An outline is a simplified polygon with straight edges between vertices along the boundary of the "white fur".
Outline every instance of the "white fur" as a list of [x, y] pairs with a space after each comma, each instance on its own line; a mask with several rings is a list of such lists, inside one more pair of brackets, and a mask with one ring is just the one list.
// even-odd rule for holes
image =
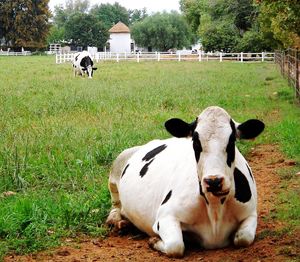
[[[154, 140], [145, 145], [126, 150], [115, 160], [109, 180], [109, 185], [112, 198], [113, 208], [109, 216], [108, 221], [116, 223], [123, 218], [127, 219], [138, 228], [153, 237], [150, 241], [150, 245], [155, 249], [165, 253], [169, 256], [182, 256], [184, 252], [184, 245], [182, 232], [191, 232], [202, 247], [209, 249], [224, 247], [230, 243], [230, 237], [234, 232], [234, 245], [239, 246], [248, 246], [253, 242], [257, 224], [257, 214], [256, 207], [257, 203], [256, 186], [249, 173], [246, 164], [246, 160], [235, 147], [235, 160], [230, 168], [226, 163], [226, 154], [225, 149], [232, 131], [230, 125], [230, 116], [223, 109], [216, 107], [210, 107], [199, 116], [197, 126], [195, 130], [199, 135], [203, 149], [198, 163], [196, 162], [191, 137], [183, 138], [172, 138], [164, 140]], [[252, 196], [248, 202], [244, 203], [237, 201], [234, 197], [235, 191], [233, 171], [236, 166], [246, 177], [251, 190]], [[222, 191], [231, 190], [222, 205], [219, 197], [215, 196], [206, 190], [204, 179], [215, 175], [222, 176], [224, 180]], [[149, 166], [147, 173], [141, 178], [140, 171], [147, 162], [141, 160], [148, 152], [163, 144], [168, 145], [165, 149], [154, 157], [153, 161]], [[203, 191], [209, 203], [208, 206], [204, 197], [200, 195], [199, 180], [202, 185]], [[163, 200], [171, 189], [172, 194], [169, 200], [162, 205]], [[128, 168], [121, 179], [121, 174], [129, 163]]]

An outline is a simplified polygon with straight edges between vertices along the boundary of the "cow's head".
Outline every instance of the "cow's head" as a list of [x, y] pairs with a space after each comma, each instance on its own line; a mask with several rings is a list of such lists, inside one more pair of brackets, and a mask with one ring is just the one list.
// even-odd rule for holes
[[93, 71], [98, 69], [96, 67], [88, 66], [85, 68], [83, 68], [83, 71], [85, 71], [89, 78], [92, 78], [93, 74]]
[[219, 107], [208, 107], [199, 115], [195, 121], [190, 124], [176, 118], [171, 119], [166, 122], [165, 126], [169, 133], [176, 137], [186, 137], [191, 136], [195, 155], [195, 159], [198, 163], [198, 174], [202, 192], [211, 196], [223, 197], [230, 193], [233, 183], [233, 172], [235, 165], [235, 157], [236, 153], [235, 144], [236, 138], [243, 139], [252, 139], [258, 136], [264, 130], [264, 123], [255, 119], [251, 119], [241, 124], [234, 121], [225, 110]]

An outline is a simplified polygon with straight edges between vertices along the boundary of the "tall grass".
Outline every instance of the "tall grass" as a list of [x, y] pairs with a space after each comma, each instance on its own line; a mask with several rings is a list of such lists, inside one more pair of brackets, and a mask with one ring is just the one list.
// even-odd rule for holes
[[[152, 139], [169, 137], [162, 124], [170, 117], [179, 117], [191, 122], [206, 106], [217, 105], [226, 109], [236, 121], [241, 122], [250, 118], [261, 118], [266, 124], [266, 131], [255, 143], [280, 143], [284, 152], [290, 157], [300, 161], [300, 142], [299, 137], [300, 111], [293, 101], [293, 92], [281, 77], [274, 64], [260, 63], [179, 62], [109, 63], [100, 63], [93, 79], [74, 78], [70, 64], [55, 65], [53, 57], [0, 57], [0, 192], [14, 191], [15, 195], [8, 197], [0, 196], [0, 256], [10, 251], [21, 253], [38, 250], [58, 244], [60, 238], [81, 233], [92, 235], [100, 235], [105, 233], [102, 225], [110, 206], [109, 194], [107, 188], [107, 179], [110, 166], [113, 160], [123, 149], [146, 142]], [[239, 146], [245, 154], [254, 142], [240, 142]]]

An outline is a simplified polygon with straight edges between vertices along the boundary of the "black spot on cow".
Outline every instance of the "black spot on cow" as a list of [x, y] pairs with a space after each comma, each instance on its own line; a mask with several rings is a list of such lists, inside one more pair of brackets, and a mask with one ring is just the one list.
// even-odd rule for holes
[[123, 171], [121, 175], [121, 179], [123, 177], [126, 171], [129, 166], [129, 164], [127, 164]]
[[153, 162], [154, 159], [153, 158], [150, 162], [146, 163], [140, 171], [140, 176], [142, 177], [147, 173], [149, 165]]
[[250, 187], [247, 179], [243, 173], [237, 168], [235, 168], [234, 171], [235, 190], [235, 195], [234, 197], [240, 202], [245, 203], [249, 201], [251, 199], [252, 195]]
[[251, 177], [253, 182], [254, 182], [253, 174], [252, 173], [249, 166], [247, 165], [249, 164], [246, 164], [248, 171]]
[[227, 155], [227, 165], [230, 167], [235, 158], [235, 150], [236, 132], [235, 125], [231, 118], [230, 123], [230, 124], [232, 131], [231, 135], [230, 135], [226, 149]]
[[164, 144], [162, 145], [157, 147], [147, 153], [142, 159], [144, 161], [148, 161], [155, 157], [158, 154], [164, 150], [164, 149], [168, 146]]
[[159, 231], [160, 227], [159, 222], [157, 224], [157, 231]]
[[196, 132], [194, 132], [193, 135], [192, 139], [193, 141], [193, 147], [196, 160], [198, 162], [200, 158], [200, 153], [202, 152], [202, 148], [201, 143], [199, 138], [199, 134]]
[[168, 194], [166, 196], [161, 205], [165, 204], [170, 198], [172, 194], [172, 190], [170, 190]]
[[80, 67], [81, 66], [85, 68], [87, 68], [89, 66], [93, 66], [93, 62], [91, 58], [88, 56], [84, 56], [86, 57], [83, 57], [80, 63]]
[[75, 61], [77, 61], [80, 54], [79, 53], [76, 57], [75, 55]]
[[201, 183], [199, 180], [199, 188], [200, 194], [205, 200], [207, 205], [209, 205], [209, 203], [204, 193], [203, 192]]

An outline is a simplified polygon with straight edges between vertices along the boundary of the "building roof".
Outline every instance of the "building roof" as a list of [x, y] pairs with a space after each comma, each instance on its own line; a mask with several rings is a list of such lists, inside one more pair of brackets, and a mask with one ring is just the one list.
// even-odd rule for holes
[[109, 33], [130, 33], [130, 29], [123, 23], [121, 22], [119, 22], [113, 26], [109, 31]]

